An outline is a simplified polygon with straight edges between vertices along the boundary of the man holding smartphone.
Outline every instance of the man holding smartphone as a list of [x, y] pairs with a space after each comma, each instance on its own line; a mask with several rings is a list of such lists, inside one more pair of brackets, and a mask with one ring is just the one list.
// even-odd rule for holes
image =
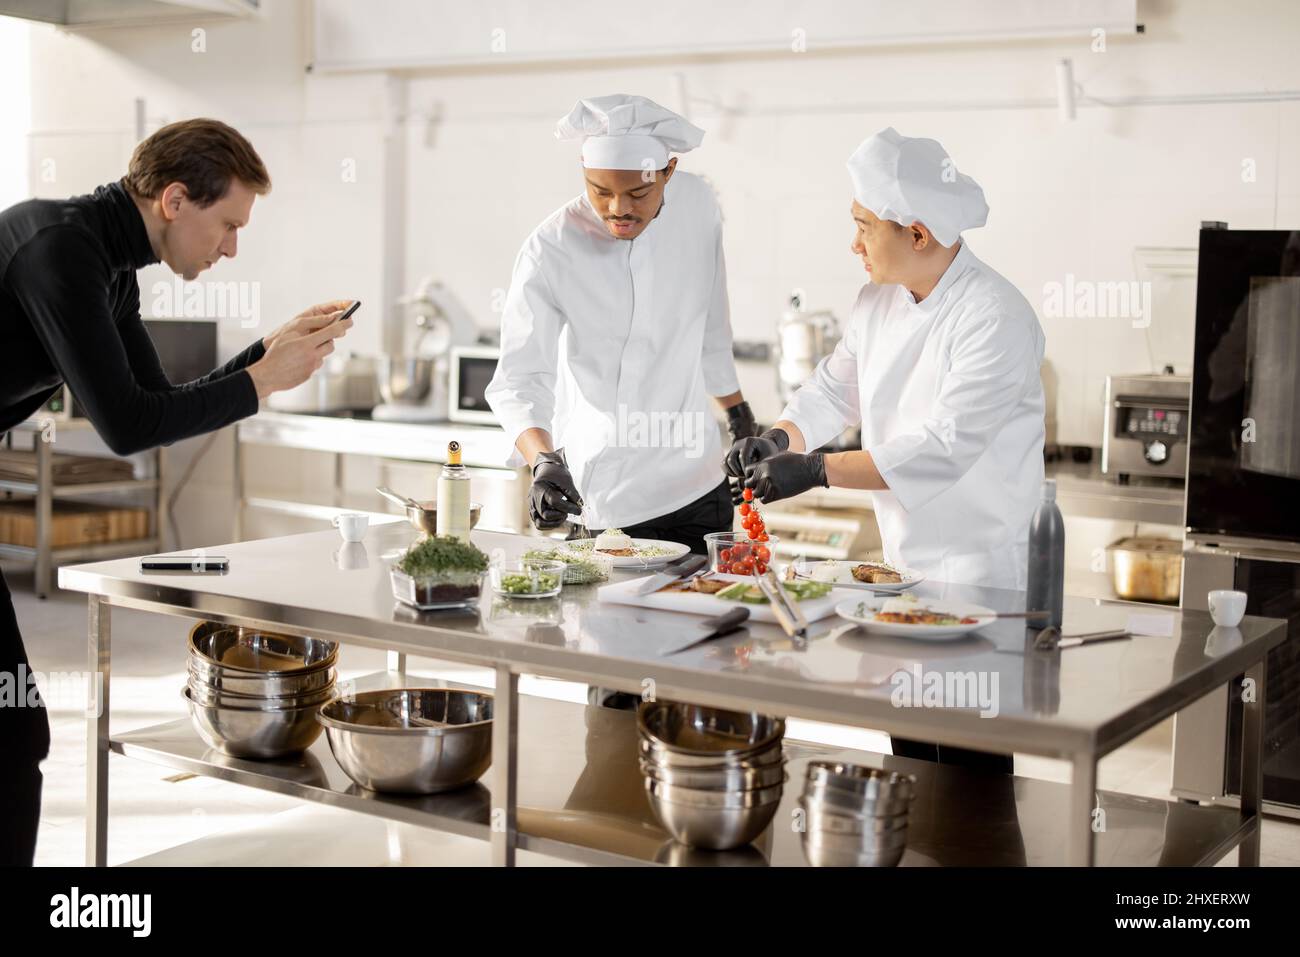
[[[0, 214], [0, 434], [37, 412], [65, 382], [113, 453], [127, 455], [215, 430], [257, 412], [259, 399], [299, 385], [318, 369], [353, 323], [340, 317], [349, 300], [314, 305], [203, 378], [179, 385], [168, 381], [141, 318], [137, 269], [161, 261], [188, 282], [222, 258], [236, 256], [238, 231], [248, 223], [255, 198], [270, 191], [270, 175], [250, 143], [233, 128], [211, 119], [194, 119], [166, 125], [136, 147], [125, 178], [68, 200], [28, 200]], [[31, 865], [40, 813], [41, 763], [49, 750], [49, 723], [35, 687], [24, 682], [13, 701], [0, 701], [0, 865]], [[30, 671], [7, 586], [0, 575], [0, 673], [13, 682]]]

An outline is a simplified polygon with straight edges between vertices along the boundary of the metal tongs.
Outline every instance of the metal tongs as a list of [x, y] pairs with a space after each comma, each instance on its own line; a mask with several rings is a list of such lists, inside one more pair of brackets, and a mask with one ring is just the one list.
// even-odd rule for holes
[[789, 637], [806, 640], [808, 636], [808, 622], [795, 603], [791, 601], [788, 595], [773, 571], [769, 568], [767, 572], [761, 575], [756, 571], [752, 573], [756, 585], [769, 602], [779, 623]]

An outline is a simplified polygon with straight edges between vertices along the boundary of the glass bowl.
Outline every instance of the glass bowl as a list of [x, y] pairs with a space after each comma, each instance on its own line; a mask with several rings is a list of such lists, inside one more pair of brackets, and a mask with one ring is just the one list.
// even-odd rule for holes
[[390, 568], [393, 595], [399, 602], [421, 610], [431, 610], [475, 607], [479, 599], [483, 588], [484, 573], [479, 571], [450, 571], [413, 579], [394, 565]]
[[[750, 575], [754, 571], [763, 572], [774, 560], [779, 537], [769, 535], [766, 543], [750, 540], [746, 531], [708, 533], [704, 536], [708, 549], [709, 569], [716, 573]], [[765, 553], [758, 550], [765, 549]]]
[[553, 560], [520, 558], [500, 560], [493, 563], [489, 570], [491, 586], [494, 593], [509, 598], [548, 598], [557, 596], [562, 589], [566, 566], [564, 562]]

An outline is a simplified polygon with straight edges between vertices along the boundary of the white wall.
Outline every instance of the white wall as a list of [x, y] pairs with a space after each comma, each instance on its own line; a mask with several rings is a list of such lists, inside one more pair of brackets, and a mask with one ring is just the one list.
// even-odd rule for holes
[[[551, 138], [552, 123], [581, 94], [640, 92], [675, 107], [673, 73], [682, 72], [692, 95], [728, 106], [728, 113], [697, 102], [694, 119], [710, 132], [703, 147], [681, 163], [715, 182], [725, 212], [733, 322], [739, 338], [769, 339], [790, 289], [804, 288], [810, 308], [831, 308], [843, 318], [864, 276], [849, 252], [848, 184], [842, 161], [865, 135], [885, 125], [942, 140], [963, 170], [982, 182], [992, 208], [988, 226], [969, 235], [970, 246], [1041, 307], [1044, 284], [1067, 276], [1102, 282], [1134, 279], [1134, 246], [1195, 246], [1201, 219], [1223, 219], [1238, 227], [1300, 226], [1300, 102], [1290, 98], [1266, 102], [1104, 106], [1085, 100], [1074, 123], [1062, 125], [1053, 106], [1056, 59], [1070, 55], [1086, 94], [1099, 100], [1270, 90], [1300, 95], [1300, 6], [1289, 0], [1240, 0], [1234, 3], [1140, 1], [1145, 36], [1109, 39], [1107, 53], [1091, 53], [1085, 41], [904, 48], [768, 57], [444, 71], [412, 79], [406, 276], [437, 273], [486, 325], [522, 238], [539, 220], [581, 188], [574, 149]], [[237, 260], [220, 265], [211, 278], [260, 281], [264, 329], [310, 302], [343, 294], [380, 301], [382, 81], [366, 75], [309, 76], [306, 7], [295, 0], [275, 0], [264, 21], [206, 24], [206, 53], [191, 52], [191, 25], [67, 34], [45, 26], [32, 28], [32, 132], [29, 158], [38, 196], [77, 193], [120, 175], [133, 144], [133, 99], [146, 96], [151, 124], [201, 113], [221, 117], [247, 132], [271, 168], [276, 188], [257, 207]], [[1060, 442], [1100, 444], [1103, 375], [1147, 369], [1147, 335], [1125, 319], [1045, 319]], [[744, 380], [763, 417], [776, 413], [769, 369], [745, 369]], [[1184, 342], [1192, 316], [1157, 315], [1150, 334], [1156, 342]], [[378, 348], [378, 327], [362, 322], [351, 338], [361, 352]], [[223, 328], [223, 349], [231, 353], [252, 336], [232, 321]], [[144, 295], [166, 273], [157, 266], [140, 275]], [[340, 170], [354, 159], [358, 181], [345, 182]], [[1242, 163], [1255, 161], [1256, 180], [1243, 183]], [[42, 162], [53, 159], [57, 176], [41, 180]]]

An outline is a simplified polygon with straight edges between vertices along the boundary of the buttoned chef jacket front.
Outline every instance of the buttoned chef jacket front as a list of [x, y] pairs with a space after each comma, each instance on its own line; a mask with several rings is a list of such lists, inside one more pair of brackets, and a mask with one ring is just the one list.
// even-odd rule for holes
[[[531, 427], [548, 430], [567, 460], [586, 505], [582, 519], [592, 528], [626, 527], [671, 512], [698, 498], [722, 482], [720, 431], [707, 398], [738, 392], [729, 315], [719, 209], [711, 188], [699, 178], [678, 170], [666, 184], [661, 212], [634, 241], [613, 238], [584, 193], [553, 213], [527, 238], [517, 258], [502, 317], [500, 361], [485, 396], [512, 439]], [[509, 464], [524, 464], [517, 452]]]

